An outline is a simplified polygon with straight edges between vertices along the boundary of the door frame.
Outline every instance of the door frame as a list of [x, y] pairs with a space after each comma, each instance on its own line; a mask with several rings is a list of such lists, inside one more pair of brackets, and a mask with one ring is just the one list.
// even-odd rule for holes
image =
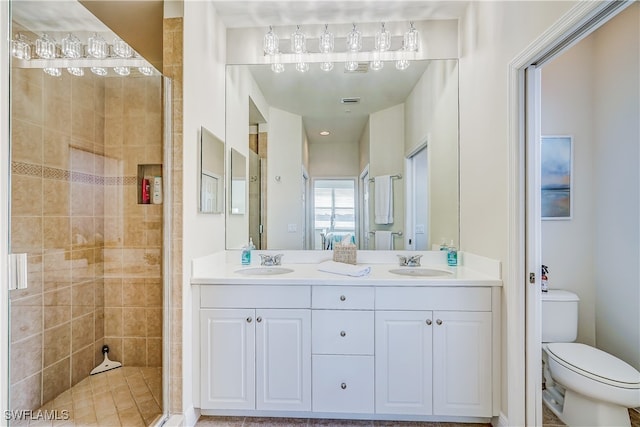
[[[406, 250], [415, 250], [415, 206], [413, 197], [408, 196], [415, 194], [414, 190], [415, 178], [415, 162], [414, 157], [420, 152], [428, 149], [428, 141], [426, 138], [405, 156], [405, 193], [407, 197], [405, 197], [405, 230], [404, 237]], [[427, 169], [429, 169], [429, 152], [427, 151]], [[426, 183], [428, 187], [427, 191], [430, 192], [430, 182]], [[428, 240], [432, 239], [430, 233], [428, 233]], [[428, 212], [430, 208], [428, 204], [427, 208]], [[427, 224], [430, 222], [430, 218], [428, 218]]]
[[[359, 206], [358, 219], [359, 224], [357, 228], [358, 236], [356, 236], [359, 249], [369, 249], [369, 231], [370, 223], [367, 216], [367, 221], [365, 221], [365, 214], [369, 215], [369, 199], [370, 195], [369, 180], [369, 164], [366, 164], [359, 176], [358, 182], [359, 186], [358, 203]], [[367, 200], [363, 199], [367, 194]]]
[[[534, 239], [527, 239], [526, 230], [539, 214], [534, 206], [527, 202], [527, 182], [534, 182], [537, 172], [529, 162], [528, 150], [535, 150], [539, 141], [531, 141], [537, 132], [528, 132], [526, 124], [528, 114], [527, 105], [535, 100], [527, 101], [526, 94], [540, 93], [535, 84], [527, 86], [526, 69], [531, 66], [539, 66], [565, 51], [590, 34], [614, 16], [632, 4], [633, 0], [610, 0], [602, 2], [579, 2], [535, 40], [509, 63], [509, 157], [508, 248], [506, 259], [507, 263], [506, 279], [513, 287], [504, 289], [506, 313], [509, 323], [506, 334], [507, 350], [507, 389], [502, 391], [508, 398], [509, 425], [542, 425], [541, 394], [527, 392], [541, 384], [541, 359], [535, 356], [541, 352], [536, 337], [541, 336], [541, 314], [539, 308], [540, 302], [527, 297], [530, 285], [526, 285], [530, 271], [536, 275], [532, 285], [538, 290], [540, 286], [539, 267], [527, 265], [528, 254], [534, 254], [541, 241]], [[533, 357], [527, 357], [531, 346], [537, 346], [535, 350], [531, 349]], [[506, 420], [500, 419], [499, 424], [505, 424]]]
[[[9, 72], [3, 72], [0, 81], [0, 243], [0, 361], [0, 412], [4, 417], [5, 411], [9, 409], [9, 325], [9, 276], [8, 272], [9, 230], [10, 158], [10, 150], [9, 146], [10, 138], [9, 120], [10, 116], [9, 85]], [[10, 24], [9, 1], [1, 1], [0, 6], [0, 70], [10, 70], [9, 60]]]

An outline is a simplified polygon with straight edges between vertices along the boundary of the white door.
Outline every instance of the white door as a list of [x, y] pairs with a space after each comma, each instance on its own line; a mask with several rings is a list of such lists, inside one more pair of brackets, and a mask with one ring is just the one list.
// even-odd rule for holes
[[414, 250], [430, 250], [430, 237], [428, 232], [429, 228], [429, 213], [428, 209], [429, 193], [427, 146], [425, 145], [409, 158], [408, 174], [410, 171], [410, 181], [411, 191], [407, 194], [411, 199], [409, 206], [411, 206], [411, 224], [409, 229], [413, 231], [413, 238], [411, 242], [407, 242]]
[[257, 402], [256, 409], [261, 410], [311, 411], [311, 314], [309, 309], [258, 309], [256, 313], [256, 388]]
[[212, 309], [210, 310], [201, 310], [200, 318], [201, 334], [201, 409], [255, 409], [255, 326], [253, 309]]
[[438, 311], [433, 313], [433, 381], [434, 401], [433, 412], [437, 415], [448, 415], [490, 417], [492, 411], [491, 312], [447, 312]]
[[426, 415], [432, 414], [432, 311], [376, 311], [375, 316], [375, 373], [376, 381], [375, 388], [376, 414], [403, 414]]

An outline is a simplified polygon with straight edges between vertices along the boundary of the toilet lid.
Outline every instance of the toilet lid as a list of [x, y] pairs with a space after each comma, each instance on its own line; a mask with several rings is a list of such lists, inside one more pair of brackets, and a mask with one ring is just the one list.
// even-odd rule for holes
[[630, 388], [640, 388], [640, 372], [630, 365], [623, 361], [605, 352], [590, 346], [578, 343], [549, 343], [547, 346], [548, 353], [557, 360], [568, 368], [598, 381], [619, 387]]

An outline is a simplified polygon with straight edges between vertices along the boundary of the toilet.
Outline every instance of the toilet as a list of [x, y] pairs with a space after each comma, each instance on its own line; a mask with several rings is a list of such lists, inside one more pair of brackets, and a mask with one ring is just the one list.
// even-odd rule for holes
[[543, 373], [545, 381], [543, 400], [549, 409], [562, 421], [569, 426], [630, 426], [628, 408], [640, 406], [640, 372], [625, 362], [603, 351], [587, 345], [573, 342], [577, 335], [579, 297], [572, 292], [561, 290], [550, 290], [542, 295], [542, 339]]

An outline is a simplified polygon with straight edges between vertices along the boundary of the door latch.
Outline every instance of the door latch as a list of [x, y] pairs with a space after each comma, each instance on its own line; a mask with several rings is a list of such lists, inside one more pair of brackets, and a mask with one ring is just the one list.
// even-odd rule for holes
[[535, 284], [535, 273], [531, 272], [529, 274], [529, 283], [531, 284]]

